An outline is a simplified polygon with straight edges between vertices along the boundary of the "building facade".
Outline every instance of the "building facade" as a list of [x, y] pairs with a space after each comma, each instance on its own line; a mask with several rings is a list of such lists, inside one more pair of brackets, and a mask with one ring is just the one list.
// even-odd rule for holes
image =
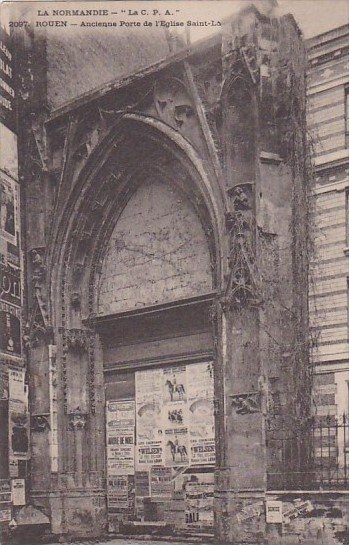
[[0, 296], [0, 420], [0, 483], [1, 488], [0, 509], [0, 525], [8, 525], [12, 518], [13, 509], [26, 504], [26, 487], [29, 471], [29, 428], [28, 389], [26, 369], [26, 355], [22, 344], [21, 333], [23, 329], [23, 265], [21, 215], [21, 188], [19, 183], [18, 170], [16, 103], [14, 68], [14, 55], [10, 37], [1, 26], [0, 31], [1, 48], [0, 53], [1, 85], [0, 106], [0, 128], [1, 150], [0, 158], [1, 210], [0, 253], [1, 257], [0, 270], [1, 275], [0, 280], [1, 291]]
[[[292, 520], [317, 509], [298, 490], [310, 482], [310, 471], [300, 472], [311, 461], [308, 428], [312, 406], [312, 373], [309, 364], [308, 279], [310, 183], [305, 120], [305, 48], [292, 16], [279, 17], [261, 8], [250, 6], [223, 24], [221, 31], [209, 39], [190, 46], [161, 31], [118, 33], [22, 29], [14, 34], [18, 116], [18, 157], [23, 213], [25, 300], [22, 339], [28, 368], [31, 423], [30, 448], [31, 456], [27, 503], [49, 521], [51, 533], [81, 536], [134, 531], [141, 524], [170, 532], [211, 531], [222, 541], [280, 543], [283, 536], [298, 535]], [[318, 528], [316, 514], [307, 528]]]
[[344, 414], [348, 415], [349, 403], [348, 285], [348, 199], [349, 167], [349, 49], [348, 45], [349, 25], [344, 26], [315, 37], [308, 41], [309, 66], [308, 71], [308, 116], [309, 136], [315, 142], [313, 146], [315, 178], [314, 194], [315, 240], [315, 254], [310, 279], [310, 313], [315, 346], [313, 351], [315, 398], [315, 409], [319, 417], [331, 416], [342, 419]]

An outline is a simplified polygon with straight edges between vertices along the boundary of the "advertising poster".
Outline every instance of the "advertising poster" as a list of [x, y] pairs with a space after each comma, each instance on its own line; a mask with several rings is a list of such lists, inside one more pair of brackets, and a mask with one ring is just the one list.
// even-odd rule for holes
[[14, 268], [9, 265], [6, 266], [0, 263], [0, 300], [11, 304], [20, 307], [21, 305], [21, 282], [20, 271], [18, 268]]
[[11, 131], [15, 130], [16, 121], [15, 116], [15, 92], [13, 84], [13, 60], [12, 47], [10, 41], [10, 37], [1, 25], [0, 29], [1, 49], [0, 47], [1, 70], [1, 81], [2, 79], [0, 96], [1, 100], [0, 117], [1, 122], [5, 124]]
[[15, 245], [9, 242], [7, 242], [6, 247], [7, 260], [7, 264], [10, 265], [14, 268], [20, 268], [21, 262], [20, 252], [19, 248]]
[[[128, 519], [135, 512], [140, 519], [145, 516], [144, 498], [151, 498], [156, 501], [173, 498], [176, 470], [191, 465], [214, 464], [215, 459], [213, 395], [213, 363], [205, 362], [200, 364], [171, 366], [166, 368], [136, 372], [135, 381], [135, 400], [115, 401], [108, 401], [106, 407], [107, 449], [108, 491], [108, 513], [112, 516], [120, 516], [119, 521]], [[182, 484], [183, 495], [185, 487], [186, 517], [188, 524], [199, 526], [210, 526], [213, 522], [213, 473], [191, 475], [187, 485]]]
[[135, 401], [108, 401], [106, 408], [107, 452], [107, 490], [109, 523], [118, 522], [122, 520], [128, 520], [130, 516], [134, 514], [135, 504], [134, 452], [135, 432]]
[[22, 369], [14, 370], [16, 369], [9, 369], [9, 396], [11, 400], [18, 400], [24, 403], [26, 402], [26, 397], [24, 381], [25, 379], [25, 371]]
[[211, 362], [204, 362], [187, 366], [188, 407], [189, 423], [190, 460], [192, 465], [205, 464], [215, 465], [215, 433], [214, 410], [214, 389], [213, 366]]
[[282, 524], [283, 520], [283, 516], [282, 509], [283, 505], [282, 501], [273, 500], [269, 500], [267, 501], [266, 502], [266, 522], [270, 524]]
[[[0, 400], [7, 400], [9, 397], [9, 382], [8, 369], [6, 368], [0, 368]], [[4, 361], [0, 361], [0, 365], [4, 365]]]
[[2, 504], [7, 503], [11, 503], [11, 485], [9, 480], [7, 479], [1, 479], [0, 482], [0, 503]]
[[18, 308], [3, 302], [0, 302], [0, 351], [10, 355], [21, 356], [21, 343], [20, 320], [21, 310]]
[[8, 178], [1, 175], [0, 180], [0, 203], [1, 209], [0, 216], [1, 220], [0, 233], [1, 237], [15, 245], [16, 243], [16, 234], [17, 228], [16, 224], [17, 214], [17, 191], [16, 182]]
[[18, 459], [12, 456], [10, 456], [9, 459], [9, 476], [12, 478], [14, 478], [18, 477], [19, 473], [19, 468]]
[[188, 526], [205, 527], [209, 527], [213, 526], [214, 518], [213, 506], [214, 498], [214, 473], [199, 473], [191, 476], [191, 480], [186, 483], [185, 488], [185, 498], [186, 522]]
[[0, 239], [0, 261], [1, 265], [6, 266], [8, 262], [7, 251], [7, 244], [8, 244], [1, 236]]
[[137, 437], [136, 460], [136, 470], [149, 470], [152, 465], [163, 465], [163, 430], [161, 414], [162, 392], [162, 370], [156, 369], [136, 372], [136, 429]]
[[9, 453], [10, 459], [27, 459], [29, 446], [29, 417], [26, 409], [26, 405], [23, 401], [9, 399]]
[[23, 479], [14, 479], [11, 481], [12, 497], [12, 501], [14, 506], [18, 506], [25, 505], [25, 480]]
[[189, 465], [215, 464], [214, 386], [213, 365], [210, 361], [196, 364], [172, 366], [161, 370], [140, 371], [136, 373], [136, 393], [137, 431], [136, 466], [137, 470], [148, 469], [153, 466], [175, 467]]
[[135, 471], [135, 504], [136, 514], [140, 519], [144, 519], [144, 498], [149, 497], [150, 495], [150, 475], [148, 471]]
[[134, 476], [128, 475], [119, 475], [121, 476], [108, 477], [108, 485], [107, 489], [108, 501], [108, 513], [116, 513], [121, 511], [129, 515], [134, 515], [135, 495]]
[[147, 471], [136, 471], [135, 474], [135, 493], [137, 497], [146, 497], [150, 496], [150, 491], [149, 472]]
[[128, 478], [125, 474], [125, 476], [112, 477], [108, 477], [108, 511], [112, 513], [114, 509], [127, 509], [129, 506], [129, 497], [128, 493], [129, 489]]
[[134, 447], [135, 425], [135, 401], [107, 401], [107, 456], [108, 476], [127, 475], [134, 475]]
[[150, 474], [151, 494], [151, 498], [171, 498], [173, 493], [174, 488], [172, 478], [172, 471], [170, 467], [155, 466], [151, 468]]
[[168, 467], [182, 465], [188, 465], [189, 459], [188, 424], [186, 366], [178, 366], [163, 369], [162, 385], [163, 393], [162, 418], [163, 430], [164, 458], [164, 465]]
[[0, 505], [0, 523], [2, 522], [6, 522], [11, 521], [12, 517], [12, 515], [11, 508], [7, 507], [2, 508]]

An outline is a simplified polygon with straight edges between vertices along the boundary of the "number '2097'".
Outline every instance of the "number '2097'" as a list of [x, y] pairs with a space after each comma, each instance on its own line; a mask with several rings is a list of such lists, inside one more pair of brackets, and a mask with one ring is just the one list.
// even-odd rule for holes
[[9, 23], [9, 27], [16, 27], [20, 28], [27, 27], [29, 26], [29, 22], [27, 21], [10, 21]]

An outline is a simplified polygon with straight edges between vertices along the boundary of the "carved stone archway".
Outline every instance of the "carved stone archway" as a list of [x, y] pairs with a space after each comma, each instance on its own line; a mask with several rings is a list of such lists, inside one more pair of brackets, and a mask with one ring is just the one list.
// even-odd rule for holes
[[215, 341], [214, 346], [217, 369], [215, 376], [217, 424], [216, 433], [220, 436], [218, 462], [224, 458], [223, 421], [223, 388], [222, 356], [225, 352], [221, 306], [217, 304], [224, 280], [224, 266], [227, 242], [224, 235], [226, 204], [221, 188], [210, 180], [202, 160], [189, 142], [171, 128], [155, 119], [134, 114], [126, 114], [114, 124], [109, 133], [95, 149], [82, 169], [64, 211], [51, 232], [53, 239], [47, 261], [47, 268], [50, 279], [51, 293], [49, 302], [57, 355], [59, 381], [58, 394], [59, 401], [58, 424], [60, 443], [58, 447], [58, 473], [65, 484], [69, 475], [70, 491], [83, 486], [92, 495], [103, 495], [104, 463], [104, 390], [102, 353], [99, 336], [94, 325], [97, 306], [97, 284], [108, 242], [123, 209], [147, 173], [158, 174], [176, 184], [179, 192], [189, 200], [197, 215], [205, 232], [210, 252], [214, 289], [217, 295], [212, 302], [211, 314]]

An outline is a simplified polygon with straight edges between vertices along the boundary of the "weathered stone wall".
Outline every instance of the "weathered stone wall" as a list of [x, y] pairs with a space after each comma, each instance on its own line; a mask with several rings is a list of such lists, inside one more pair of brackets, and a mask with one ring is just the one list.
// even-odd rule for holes
[[92, 32], [86, 29], [79, 29], [75, 28], [66, 28], [64, 32], [58, 32], [51, 29], [47, 34], [47, 60], [48, 64], [47, 77], [47, 97], [49, 106], [54, 109], [59, 107], [66, 102], [73, 100], [79, 96], [114, 80], [128, 76], [134, 72], [166, 57], [171, 52], [163, 30], [147, 28], [145, 32], [139, 29], [96, 29]]
[[103, 266], [99, 290], [99, 313], [108, 314], [176, 300], [181, 298], [204, 294], [212, 290], [212, 278], [209, 251], [205, 235], [199, 220], [186, 198], [164, 181], [146, 180], [137, 190], [124, 209], [111, 236]]

